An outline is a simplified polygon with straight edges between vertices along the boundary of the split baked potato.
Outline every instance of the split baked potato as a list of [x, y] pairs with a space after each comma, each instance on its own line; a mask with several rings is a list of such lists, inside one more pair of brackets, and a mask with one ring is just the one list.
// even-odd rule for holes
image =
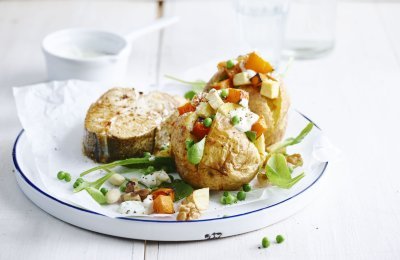
[[263, 117], [267, 126], [264, 133], [266, 147], [279, 141], [283, 138], [286, 128], [288, 111], [290, 104], [290, 100], [285, 87], [281, 79], [274, 75], [274, 68], [257, 53], [254, 52], [247, 55], [241, 56], [234, 60], [225, 61], [218, 64], [218, 70], [209, 81], [204, 90], [208, 91], [211, 89], [238, 88], [249, 92], [249, 106], [250, 110]]
[[97, 162], [104, 163], [138, 156], [142, 156], [144, 152], [152, 152], [157, 154], [164, 146], [169, 144], [171, 123], [177, 118], [176, 107], [183, 103], [181, 98], [157, 91], [150, 92], [146, 94], [137, 91], [131, 88], [112, 88], [105, 93], [94, 103], [90, 107], [86, 115], [85, 122], [85, 134], [83, 142], [83, 150], [86, 155]]
[[246, 100], [248, 100], [249, 94], [242, 90], [232, 89], [228, 90], [212, 90], [208, 93], [201, 93], [194, 97], [192, 101], [178, 108], [180, 115], [175, 122], [171, 135], [171, 149], [174, 156], [178, 173], [183, 180], [195, 187], [200, 188], [208, 187], [212, 190], [236, 190], [253, 179], [257, 173], [265, 158], [264, 131], [265, 126], [260, 124], [260, 117], [248, 109]]

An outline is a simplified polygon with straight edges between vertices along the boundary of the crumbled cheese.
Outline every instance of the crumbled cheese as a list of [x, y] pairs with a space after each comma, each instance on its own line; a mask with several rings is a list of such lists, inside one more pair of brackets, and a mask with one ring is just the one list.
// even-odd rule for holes
[[153, 198], [151, 194], [147, 196], [143, 201], [143, 206], [144, 206], [146, 210], [146, 214], [150, 214], [153, 213]]
[[243, 132], [250, 131], [252, 126], [259, 118], [259, 116], [248, 109], [246, 108], [239, 108], [232, 110], [229, 112], [230, 118], [234, 118], [232, 117], [237, 116], [241, 119], [240, 120], [238, 124], [234, 125], [238, 130]]
[[243, 106], [243, 107], [247, 108], [249, 104], [249, 100], [247, 99], [241, 99], [239, 103], [239, 105]]
[[138, 201], [126, 201], [121, 203], [118, 209], [118, 212], [122, 214], [128, 214], [126, 215], [137, 214], [143, 214], [148, 215], [153, 213], [153, 198], [151, 194], [150, 194], [142, 201], [144, 202]]
[[163, 170], [159, 170], [161, 171], [156, 171], [151, 174], [145, 175], [142, 176], [140, 180], [142, 183], [149, 187], [159, 186], [161, 183], [166, 182], [171, 182], [170, 178], [167, 173]]
[[121, 203], [118, 209], [118, 212], [122, 214], [146, 214], [146, 209], [141, 201], [126, 201]]

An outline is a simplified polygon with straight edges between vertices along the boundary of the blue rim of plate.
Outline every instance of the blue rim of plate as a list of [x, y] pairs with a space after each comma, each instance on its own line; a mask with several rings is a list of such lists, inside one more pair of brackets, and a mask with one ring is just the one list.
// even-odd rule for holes
[[[299, 192], [290, 197], [286, 199], [271, 205], [258, 209], [234, 215], [223, 217], [204, 219], [187, 221], [163, 220], [154, 220], [133, 218], [119, 217], [117, 219], [132, 221], [144, 222], [161, 223], [178, 223], [180, 224], [198, 222], [204, 222], [222, 220], [239, 217], [261, 211], [276, 206], [292, 199], [303, 193], [313, 186], [324, 174], [328, 166], [328, 162], [325, 162], [322, 170], [318, 177], [308, 186]], [[75, 206], [60, 200], [56, 198], [42, 190], [29, 180], [23, 172], [20, 167], [18, 163], [17, 156], [17, 146], [20, 138], [25, 131], [22, 129], [15, 140], [13, 148], [12, 155], [14, 166], [18, 172], [27, 184], [31, 186], [32, 188], [46, 197], [63, 205], [86, 213], [97, 215], [97, 216], [108, 217], [102, 214], [92, 211]], [[320, 130], [322, 129], [316, 125], [313, 121], [299, 111], [295, 111], [307, 120], [312, 123]]]

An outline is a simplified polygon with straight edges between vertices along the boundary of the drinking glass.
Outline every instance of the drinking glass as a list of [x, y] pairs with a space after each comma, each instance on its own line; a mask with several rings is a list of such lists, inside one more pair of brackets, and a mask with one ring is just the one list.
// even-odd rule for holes
[[335, 40], [335, 25], [337, 0], [292, 0], [288, 16], [285, 35], [284, 52], [285, 56], [292, 56], [296, 58], [312, 58], [320, 56], [327, 53], [333, 49]]
[[239, 29], [240, 41], [242, 47], [245, 51], [256, 50], [264, 57], [274, 65], [278, 67], [283, 46], [284, 34], [286, 19], [290, 0], [235, 0], [235, 8], [237, 16]]

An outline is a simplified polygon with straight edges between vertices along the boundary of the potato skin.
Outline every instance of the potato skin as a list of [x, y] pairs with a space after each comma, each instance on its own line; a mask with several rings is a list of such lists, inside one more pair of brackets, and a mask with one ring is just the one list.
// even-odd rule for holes
[[259, 115], [263, 115], [264, 116], [267, 127], [266, 131], [264, 133], [266, 146], [273, 144], [281, 140], [284, 136], [286, 129], [288, 110], [290, 106], [290, 100], [287, 94], [286, 87], [282, 84], [280, 88], [280, 92], [278, 98], [274, 99], [270, 99], [261, 95], [258, 88], [251, 86], [244, 86], [240, 88], [248, 92], [249, 92], [249, 107], [251, 111]]
[[204, 152], [202, 159], [198, 165], [194, 165], [188, 162], [185, 141], [188, 137], [194, 139], [190, 132], [192, 126], [196, 119], [195, 113], [186, 113], [178, 118], [171, 136], [171, 146], [175, 159], [177, 170], [183, 180], [197, 188], [203, 188], [208, 187], [212, 190], [238, 190], [242, 185], [251, 181], [256, 175], [261, 164], [261, 159], [257, 149], [254, 144], [249, 141], [245, 134], [241, 132], [231, 125], [228, 118], [218, 113], [214, 120], [209, 133], [206, 137]]
[[[266, 147], [277, 142], [281, 140], [285, 134], [287, 121], [288, 112], [290, 105], [290, 99], [287, 93], [286, 87], [281, 83], [279, 97], [275, 99], [270, 99], [261, 95], [260, 93], [260, 89], [251, 85], [247, 85], [239, 87], [239, 89], [243, 89], [249, 93], [249, 107], [251, 111], [259, 115], [263, 115], [268, 129], [264, 132], [265, 140]], [[213, 83], [217, 82], [224, 71], [220, 71], [215, 73], [203, 91], [209, 91]]]

